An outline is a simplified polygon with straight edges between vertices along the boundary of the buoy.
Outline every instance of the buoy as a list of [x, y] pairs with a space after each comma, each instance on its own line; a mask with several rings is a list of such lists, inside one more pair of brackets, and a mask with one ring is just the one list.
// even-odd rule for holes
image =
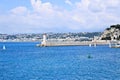
[[90, 55], [88, 55], [89, 60], [91, 58], [93, 57]]

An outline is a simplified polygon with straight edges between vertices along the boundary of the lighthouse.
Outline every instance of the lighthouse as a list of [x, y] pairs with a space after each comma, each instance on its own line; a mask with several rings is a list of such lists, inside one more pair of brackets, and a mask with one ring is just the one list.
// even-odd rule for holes
[[46, 46], [46, 41], [47, 37], [46, 39], [46, 34], [43, 34], [43, 40], [41, 44], [41, 46]]

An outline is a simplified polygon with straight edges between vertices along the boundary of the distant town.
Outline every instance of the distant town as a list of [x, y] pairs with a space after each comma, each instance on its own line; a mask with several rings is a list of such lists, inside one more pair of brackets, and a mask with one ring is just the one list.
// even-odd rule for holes
[[33, 34], [35, 33], [27, 34], [0, 34], [0, 42], [34, 42], [41, 41], [43, 37], [43, 34], [47, 34], [47, 38], [50, 39], [59, 39], [70, 40], [68, 39], [72, 40], [79, 41], [84, 41], [82, 40], [87, 41], [91, 40], [95, 37], [93, 36], [101, 36], [102, 32], [86, 32], [72, 33], [71, 32], [67, 33], [56, 33], [48, 32], [50, 33], [45, 33]]
[[42, 41], [43, 37], [43, 34], [46, 34], [47, 38], [47, 40], [60, 40], [65, 41], [63, 40], [72, 41], [92, 41], [93, 39], [98, 40], [120, 40], [120, 25], [118, 24], [116, 25], [112, 25], [104, 30], [103, 32], [85, 32], [71, 33], [73, 32], [65, 33], [55, 33], [51, 32], [47, 33], [40, 33], [34, 34], [36, 33], [24, 34], [2, 34], [1, 32], [0, 37], [0, 42], [38, 42]]

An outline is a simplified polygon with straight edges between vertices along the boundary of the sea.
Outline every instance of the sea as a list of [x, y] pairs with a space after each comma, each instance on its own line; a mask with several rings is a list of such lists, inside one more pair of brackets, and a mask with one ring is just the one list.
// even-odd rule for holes
[[[120, 80], [120, 48], [109, 48], [108, 45], [98, 46], [94, 47], [93, 45], [92, 47], [86, 46], [69, 46], [49, 47], [36, 47], [36, 44], [40, 43], [38, 42], [1, 42], [0, 45], [0, 80]], [[3, 44], [4, 45], [6, 49], [5, 50], [1, 49], [3, 48]]]

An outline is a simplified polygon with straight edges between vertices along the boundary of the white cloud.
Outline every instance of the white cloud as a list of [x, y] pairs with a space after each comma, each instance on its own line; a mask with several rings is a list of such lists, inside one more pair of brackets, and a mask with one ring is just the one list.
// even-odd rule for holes
[[9, 11], [13, 14], [20, 15], [22, 15], [29, 13], [28, 12], [27, 8], [22, 6], [18, 7], [17, 7]]
[[65, 3], [71, 5], [72, 6], [73, 5], [71, 1], [69, 0], [65, 0]]
[[[25, 32], [39, 32], [50, 31], [48, 32], [55, 31], [55, 32], [60, 31], [58, 32], [66, 31], [70, 32], [71, 31], [96, 31], [105, 30], [103, 29], [110, 26], [108, 25], [115, 24], [119, 24], [120, 22], [120, 18], [119, 20], [120, 14], [120, 0], [103, 0], [105, 1], [99, 0], [82, 0], [78, 2], [71, 3], [72, 0], [66, 0], [65, 2], [70, 5], [72, 4], [73, 5], [69, 7], [72, 7], [71, 10], [67, 10], [67, 8], [62, 9], [61, 7], [51, 4], [53, 3], [48, 2], [44, 2], [44, 3], [40, 0], [31, 0], [31, 5], [33, 8], [33, 10], [29, 10], [29, 9], [23, 6], [17, 7], [11, 10], [10, 9], [11, 13], [8, 15], [0, 16], [0, 25], [6, 26], [10, 26], [7, 28], [12, 28], [10, 29], [14, 31], [12, 32], [24, 32], [24, 30], [26, 30]], [[0, 29], [1, 31], [3, 27], [0, 27]]]
[[47, 2], [46, 3], [42, 3], [42, 1], [40, 0], [31, 0], [31, 3], [33, 8], [36, 13], [42, 14], [45, 15], [43, 14], [50, 15], [48, 14], [52, 15], [54, 12], [54, 8], [51, 3]]
[[84, 9], [82, 8], [87, 9], [90, 3], [90, 0], [81, 0], [80, 2], [76, 2], [75, 5], [77, 8]]

